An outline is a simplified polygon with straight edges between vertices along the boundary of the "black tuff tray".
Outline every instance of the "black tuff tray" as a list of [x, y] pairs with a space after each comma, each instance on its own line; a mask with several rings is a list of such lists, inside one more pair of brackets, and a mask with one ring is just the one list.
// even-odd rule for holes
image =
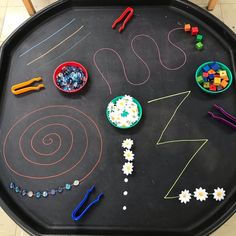
[[[153, 1], [149, 0], [141, 1], [75, 0], [73, 1], [59, 1], [33, 16], [16, 30], [2, 45], [0, 58], [1, 92], [0, 144], [1, 148], [0, 171], [1, 205], [8, 215], [27, 231], [36, 235], [95, 235], [99, 234], [140, 235], [146, 234], [175, 235], [205, 235], [211, 233], [234, 214], [236, 207], [236, 196], [235, 171], [236, 159], [235, 132], [228, 127], [210, 119], [207, 113], [216, 102], [232, 113], [236, 115], [236, 91], [235, 82], [226, 93], [211, 96], [202, 92], [195, 83], [194, 74], [198, 66], [206, 61], [215, 60], [223, 62], [230, 67], [235, 78], [236, 37], [231, 30], [209, 13], [187, 1]], [[143, 106], [143, 118], [140, 124], [129, 130], [119, 130], [111, 126], [106, 120], [105, 111], [107, 104], [112, 98], [122, 94], [129, 94], [138, 99]], [[54, 87], [52, 78], [54, 70], [60, 63], [73, 60], [82, 63], [89, 71], [89, 84], [80, 94], [70, 96], [62, 94]], [[78, 178], [84, 180], [78, 188], [46, 199], [30, 199], [15, 193], [8, 188], [11, 181], [28, 190], [40, 191], [61, 186]], [[178, 199], [167, 199], [163, 198], [177, 196], [183, 189], [188, 189], [192, 192], [198, 187], [203, 187], [211, 193], [215, 187], [223, 187], [227, 194], [223, 202], [217, 203], [210, 195], [208, 201], [200, 202], [193, 199], [187, 204], [181, 204]], [[71, 212], [92, 185], [97, 185], [91, 200], [103, 191], [105, 196], [80, 222], [72, 222]], [[135, 142], [135, 170], [128, 183], [124, 183], [124, 176], [121, 170], [123, 162], [121, 143], [124, 138], [132, 138]], [[42, 75], [46, 89], [19, 96], [15, 96], [9, 91], [12, 85]], [[112, 23], [129, 4], [135, 8], [135, 15], [122, 34], [111, 28]], [[186, 23], [198, 26], [204, 37], [204, 50], [200, 52], [195, 49], [194, 37], [182, 30], [171, 30], [182, 27]], [[182, 104], [164, 132], [160, 142], [167, 142], [173, 140], [202, 140], [194, 142], [187, 142], [156, 144], [173, 113], [182, 101]], [[54, 153], [59, 144], [59, 134], [62, 140], [61, 147], [54, 156], [39, 155], [35, 152]], [[184, 54], [177, 46], [186, 52], [186, 64], [177, 70], [168, 70], [180, 66], [184, 61]], [[179, 93], [178, 95], [151, 103], [147, 101]], [[159, 46], [162, 64], [158, 58], [158, 51], [155, 43]], [[70, 147], [71, 151], [67, 157], [60, 160]], [[126, 71], [126, 79], [120, 58], [122, 58]], [[32, 137], [35, 150], [33, 151], [30, 144]], [[170, 39], [175, 45], [168, 43], [168, 31]], [[128, 208], [125, 212], [121, 209], [125, 204]], [[87, 152], [83, 158], [84, 149], [87, 144]], [[128, 196], [123, 196], [124, 190], [128, 190]], [[71, 147], [71, 131], [74, 141]], [[41, 143], [46, 135], [46, 143]], [[132, 44], [137, 55], [132, 50]], [[75, 31], [84, 26], [79, 32]]]

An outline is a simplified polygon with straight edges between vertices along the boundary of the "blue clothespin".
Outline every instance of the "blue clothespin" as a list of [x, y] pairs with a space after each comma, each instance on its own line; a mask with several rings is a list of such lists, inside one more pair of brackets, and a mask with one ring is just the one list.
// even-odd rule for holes
[[104, 194], [103, 193], [99, 194], [97, 198], [86, 207], [81, 213], [79, 212], [81, 207], [82, 207], [87, 200], [90, 194], [94, 191], [95, 187], [96, 186], [92, 186], [87, 192], [84, 197], [82, 201], [79, 203], [72, 213], [72, 219], [75, 221], [79, 221], [86, 213], [92, 206], [99, 202], [101, 198]]

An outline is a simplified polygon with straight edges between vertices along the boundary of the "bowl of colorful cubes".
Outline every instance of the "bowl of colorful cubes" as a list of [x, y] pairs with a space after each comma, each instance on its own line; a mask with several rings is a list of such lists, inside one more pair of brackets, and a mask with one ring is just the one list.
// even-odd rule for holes
[[225, 92], [231, 86], [233, 79], [233, 78], [232, 74], [229, 68], [224, 64], [220, 62], [212, 61], [203, 64], [198, 68], [195, 74], [195, 78], [198, 85], [203, 91], [207, 93], [214, 94]]
[[106, 115], [108, 120], [111, 124], [117, 128], [124, 129], [132, 128], [133, 127], [137, 125], [140, 121], [142, 117], [142, 108], [139, 102], [134, 98], [128, 95], [123, 95], [125, 96], [119, 96], [114, 98], [108, 105], [106, 111]]
[[88, 74], [86, 69], [84, 66], [77, 62], [72, 61], [70, 62], [66, 62], [59, 65], [54, 72], [53, 78], [55, 86], [61, 91], [65, 93], [76, 93], [83, 89], [86, 84], [88, 80]]

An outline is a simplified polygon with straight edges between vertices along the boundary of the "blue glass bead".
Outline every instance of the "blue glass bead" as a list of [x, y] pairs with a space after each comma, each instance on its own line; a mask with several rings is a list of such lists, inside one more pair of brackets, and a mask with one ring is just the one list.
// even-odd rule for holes
[[44, 198], [48, 197], [48, 192], [47, 191], [43, 191], [42, 195]]
[[56, 190], [55, 189], [51, 189], [50, 192], [50, 193], [53, 197], [56, 193]]
[[27, 190], [23, 189], [21, 192], [22, 197], [23, 196], [26, 196], [27, 194]]
[[20, 187], [15, 186], [17, 187], [15, 187], [15, 192], [18, 193], [21, 191]]
[[35, 196], [38, 200], [41, 196], [41, 193], [40, 192], [36, 192], [35, 195]]
[[66, 190], [71, 190], [71, 185], [70, 184], [66, 184], [65, 186]]
[[63, 192], [63, 188], [61, 187], [59, 187], [57, 191], [59, 192], [57, 193], [62, 193]]
[[57, 83], [60, 88], [65, 91], [71, 91], [80, 88], [80, 87], [84, 82], [85, 75], [82, 69], [74, 66], [66, 66], [62, 68], [61, 73], [60, 72], [57, 76]]
[[12, 181], [9, 186], [11, 188], [9, 189], [14, 189], [15, 187], [15, 185]]

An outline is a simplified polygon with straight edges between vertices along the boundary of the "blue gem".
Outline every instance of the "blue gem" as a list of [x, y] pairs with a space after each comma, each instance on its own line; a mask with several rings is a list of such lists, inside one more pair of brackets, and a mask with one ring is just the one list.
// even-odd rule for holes
[[27, 194], [27, 189], [26, 191], [25, 189], [21, 191], [21, 195], [24, 196], [28, 195]]
[[65, 66], [65, 68], [64, 66], [59, 74], [58, 72], [57, 79], [57, 83], [60, 88], [65, 91], [70, 91], [78, 89], [83, 84], [85, 77], [85, 75], [82, 69], [74, 66]]
[[15, 187], [15, 192], [18, 193], [21, 191], [20, 187], [15, 186], [17, 187]]
[[55, 189], [51, 189], [50, 192], [50, 193], [53, 197], [56, 193], [56, 190]]
[[40, 192], [36, 192], [35, 195], [35, 196], [38, 200], [41, 196], [41, 193]]
[[208, 76], [210, 80], [213, 80], [215, 76], [213, 75], [215, 74], [211, 74]]
[[44, 198], [48, 197], [48, 192], [47, 191], [43, 191], [42, 195]]
[[210, 66], [214, 71], [218, 71], [220, 68], [220, 66], [215, 62], [210, 65]]
[[61, 187], [59, 187], [57, 191], [59, 192], [57, 193], [62, 193], [63, 192], [63, 188]]
[[14, 189], [15, 187], [15, 185], [12, 181], [9, 186], [11, 188], [9, 189]]
[[71, 185], [70, 184], [66, 184], [65, 186], [66, 190], [71, 190]]
[[211, 68], [207, 65], [203, 67], [203, 71], [206, 72], [208, 72]]

